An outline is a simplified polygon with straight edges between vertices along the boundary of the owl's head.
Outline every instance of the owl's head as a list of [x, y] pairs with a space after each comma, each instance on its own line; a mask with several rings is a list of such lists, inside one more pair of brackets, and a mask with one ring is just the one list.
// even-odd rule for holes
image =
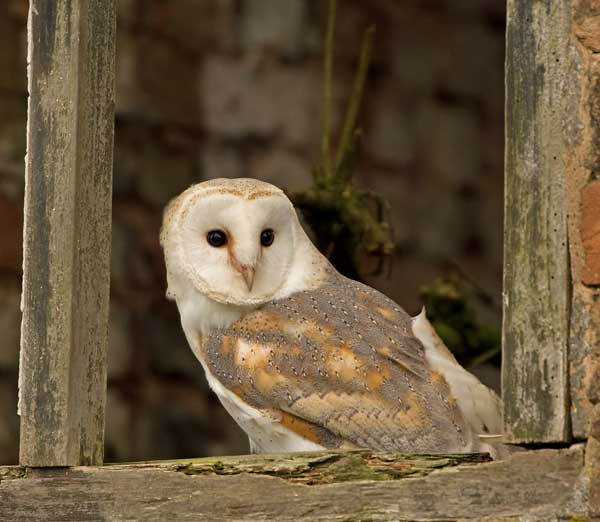
[[165, 212], [161, 234], [161, 243], [164, 248], [168, 283], [167, 296], [177, 299], [179, 293], [185, 293], [191, 287], [219, 303], [239, 305], [257, 305], [279, 297], [283, 287], [299, 282], [293, 272], [294, 265], [302, 261], [301, 257], [314, 257], [314, 248], [302, 229], [292, 204], [281, 190], [270, 184], [251, 179], [215, 179], [192, 186], [169, 204]]

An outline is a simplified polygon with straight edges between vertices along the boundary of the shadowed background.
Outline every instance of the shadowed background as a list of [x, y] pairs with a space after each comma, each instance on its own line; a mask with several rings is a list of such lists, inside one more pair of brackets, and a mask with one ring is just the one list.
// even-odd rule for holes
[[[139, 460], [247, 452], [246, 439], [209, 391], [200, 366], [186, 344], [175, 307], [164, 299], [165, 277], [158, 235], [163, 205], [192, 183], [214, 177], [255, 177], [289, 189], [307, 187], [311, 182], [311, 167], [319, 160], [322, 50], [326, 3], [319, 0], [118, 0], [117, 94], [114, 179], [112, 268], [106, 460]], [[449, 271], [457, 271], [479, 287], [491, 302], [486, 320], [498, 327], [502, 258], [504, 0], [339, 0], [334, 65], [334, 124], [338, 125], [350, 91], [362, 30], [373, 23], [378, 30], [360, 122], [365, 135], [356, 184], [383, 194], [389, 202], [397, 249], [384, 272], [363, 278], [414, 314], [422, 307], [421, 287]], [[16, 414], [20, 313], [21, 241], [26, 112], [26, 0], [6, 0], [0, 4], [0, 374], [0, 464], [18, 461], [18, 418]], [[480, 371], [484, 379], [496, 386], [498, 372], [484, 366]]]

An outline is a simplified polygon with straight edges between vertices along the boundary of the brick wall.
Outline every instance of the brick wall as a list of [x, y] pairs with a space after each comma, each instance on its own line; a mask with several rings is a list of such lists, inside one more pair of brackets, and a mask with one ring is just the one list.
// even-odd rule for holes
[[[288, 188], [309, 184], [311, 164], [318, 158], [322, 32], [325, 2], [311, 0], [118, 0], [118, 90], [116, 126], [107, 441], [107, 459], [132, 460], [247, 451], [245, 439], [208, 390], [200, 367], [186, 345], [174, 306], [164, 300], [164, 269], [157, 236], [164, 204], [194, 181], [217, 176], [253, 176]], [[375, 0], [371, 2], [339, 1], [335, 62], [334, 120], [339, 122], [340, 112], [348, 96], [362, 29], [373, 22], [378, 27], [374, 61], [361, 122], [366, 134], [358, 183], [384, 193], [390, 202], [398, 247], [390, 274], [366, 278], [414, 313], [420, 306], [418, 287], [456, 265], [493, 296], [501, 294], [504, 0]], [[16, 462], [18, 450], [18, 420], [16, 413], [23, 178], [26, 108], [25, 51], [26, 0], [7, 0], [0, 4], [0, 341], [0, 463]]]
[[589, 437], [586, 449], [586, 475], [589, 479], [590, 516], [600, 516], [600, 226], [600, 182], [598, 176], [600, 165], [600, 3], [594, 0], [579, 0], [574, 6], [573, 35], [578, 43], [571, 89], [577, 102], [573, 117], [576, 127], [568, 129], [572, 147], [567, 163], [567, 186], [569, 198], [569, 250], [571, 265], [572, 290], [571, 301], [571, 337], [569, 342], [572, 428], [575, 438]]

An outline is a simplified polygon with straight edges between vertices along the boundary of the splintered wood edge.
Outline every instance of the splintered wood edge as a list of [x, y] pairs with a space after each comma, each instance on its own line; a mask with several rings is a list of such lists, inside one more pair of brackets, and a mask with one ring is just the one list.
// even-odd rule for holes
[[447, 522], [469, 521], [503, 522], [527, 518], [528, 522], [585, 520], [588, 510], [583, 444], [566, 449], [547, 449], [517, 452], [504, 461], [489, 461], [488, 455], [406, 455], [363, 452], [330, 452], [222, 457], [107, 465], [99, 467], [29, 468], [14, 466], [0, 468], [0, 520], [25, 521], [77, 520], [83, 522], [114, 520], [158, 521], [167, 520], [186, 520], [218, 522], [276, 520], [281, 522], [374, 521], [378, 522], [443, 520]]

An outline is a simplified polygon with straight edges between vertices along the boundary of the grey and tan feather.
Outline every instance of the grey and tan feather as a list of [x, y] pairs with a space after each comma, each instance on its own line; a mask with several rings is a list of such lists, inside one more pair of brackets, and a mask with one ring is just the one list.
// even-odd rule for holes
[[[248, 434], [254, 451], [288, 451], [325, 448], [367, 448], [378, 451], [435, 452], [495, 451], [480, 435], [499, 433], [502, 407], [497, 396], [461, 367], [438, 338], [423, 314], [413, 319], [395, 303], [372, 288], [343, 277], [316, 250], [302, 230], [288, 198], [273, 186], [251, 180], [215, 180], [195, 186], [169, 207], [161, 239], [165, 250], [170, 292], [178, 304], [188, 341], [202, 364], [210, 384], [226, 408]], [[206, 292], [215, 284], [203, 278], [201, 286], [193, 283], [194, 279], [219, 272], [200, 265], [194, 277], [187, 276], [191, 267], [181, 270], [186, 245], [181, 244], [180, 228], [189, 226], [190, 206], [212, 197], [224, 198], [207, 205], [206, 210], [215, 212], [214, 216], [202, 214], [203, 226], [193, 224], [198, 230], [198, 242], [205, 242], [204, 233], [211, 228], [226, 228], [233, 244], [230, 251], [210, 261], [224, 264], [219, 270], [232, 271], [240, 264], [227, 255], [253, 260], [252, 270], [259, 276], [263, 261], [281, 281], [262, 282], [262, 287], [275, 289], [258, 300], [250, 286], [244, 291], [239, 285], [232, 288], [232, 300], [218, 298], [225, 291]], [[273, 256], [288, 261], [286, 270], [273, 263], [270, 250], [247, 243], [251, 252], [236, 252], [234, 246], [247, 238], [235, 237], [243, 233], [253, 235], [267, 227], [292, 244], [280, 246]], [[255, 227], [237, 223], [235, 206], [239, 204], [239, 220], [257, 220]], [[206, 264], [205, 256], [197, 258], [198, 265]], [[270, 214], [270, 203], [279, 210]]]

